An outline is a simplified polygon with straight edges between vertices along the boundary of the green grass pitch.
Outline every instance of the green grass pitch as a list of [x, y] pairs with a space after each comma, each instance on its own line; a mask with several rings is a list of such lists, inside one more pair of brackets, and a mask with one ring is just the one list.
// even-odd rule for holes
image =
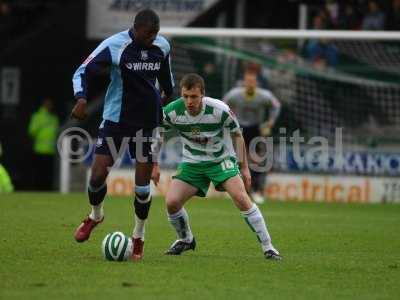
[[264, 259], [256, 238], [229, 200], [215, 199], [194, 199], [187, 206], [198, 247], [195, 252], [188, 252], [179, 257], [166, 256], [162, 254], [176, 237], [167, 220], [162, 198], [154, 199], [147, 228], [144, 260], [138, 263], [128, 262], [108, 262], [103, 259], [100, 248], [101, 241], [108, 232], [119, 230], [130, 235], [132, 227], [131, 200], [126, 197], [108, 197], [105, 204], [106, 220], [94, 231], [89, 242], [78, 244], [73, 240], [73, 232], [89, 209], [85, 194], [68, 195], [31, 193], [18, 193], [10, 195], [0, 195], [0, 299], [230, 299], [400, 299], [400, 205], [361, 205], [270, 202], [261, 206], [273, 238], [274, 244], [282, 253], [284, 260], [280, 262], [272, 262]]

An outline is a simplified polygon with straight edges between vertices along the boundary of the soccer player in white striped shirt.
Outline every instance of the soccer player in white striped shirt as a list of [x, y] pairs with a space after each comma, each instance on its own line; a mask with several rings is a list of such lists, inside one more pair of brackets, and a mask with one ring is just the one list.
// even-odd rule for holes
[[[164, 127], [167, 131], [172, 128], [176, 129], [182, 139], [183, 149], [183, 160], [174, 176], [166, 196], [166, 203], [169, 221], [177, 233], [178, 238], [165, 254], [172, 255], [179, 255], [186, 250], [195, 250], [196, 242], [190, 227], [188, 214], [183, 205], [194, 195], [205, 197], [211, 181], [217, 189], [224, 190], [228, 193], [251, 229], [255, 232], [262, 248], [265, 258], [277, 260], [282, 259], [279, 253], [272, 245], [271, 238], [262, 215], [256, 204], [252, 203], [246, 191], [251, 186], [251, 179], [248, 167], [244, 140], [236, 118], [225, 103], [219, 100], [211, 98], [205, 96], [204, 80], [198, 74], [188, 74], [183, 77], [180, 84], [182, 97], [167, 105], [164, 109]], [[157, 163], [153, 169], [152, 177], [154, 182], [158, 183], [160, 172]], [[232, 141], [235, 145], [236, 151], [235, 153]]]

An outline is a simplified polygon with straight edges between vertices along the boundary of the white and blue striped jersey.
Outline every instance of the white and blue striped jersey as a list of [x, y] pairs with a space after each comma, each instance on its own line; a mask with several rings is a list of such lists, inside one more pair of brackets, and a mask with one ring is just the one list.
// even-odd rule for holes
[[133, 33], [129, 30], [125, 30], [110, 37], [103, 41], [89, 56], [73, 75], [73, 86], [75, 98], [87, 98], [88, 77], [97, 73], [105, 67], [110, 67], [110, 81], [104, 101], [103, 121], [109, 121], [125, 125], [143, 128], [153, 128], [159, 125], [162, 119], [162, 109], [160, 91], [157, 87], [159, 85], [168, 97], [173, 93], [174, 81], [171, 70], [170, 55], [170, 43], [163, 37], [158, 34], [151, 47], [146, 48], [135, 42]]

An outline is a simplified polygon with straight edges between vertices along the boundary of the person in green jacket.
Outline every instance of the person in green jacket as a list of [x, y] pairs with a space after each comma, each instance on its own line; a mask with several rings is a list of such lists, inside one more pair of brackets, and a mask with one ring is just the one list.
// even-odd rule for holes
[[[14, 187], [11, 180], [9, 175], [7, 171], [2, 165], [0, 162], [0, 194], [3, 193], [9, 193], [14, 191]], [[0, 143], [0, 158], [2, 154], [2, 148]]]
[[59, 128], [59, 122], [58, 118], [54, 112], [54, 105], [51, 98], [45, 98], [40, 107], [36, 112], [34, 112], [30, 120], [28, 131], [30, 136], [33, 140], [33, 151], [34, 183], [34, 188], [40, 190], [49, 190], [53, 189], [54, 169], [54, 159], [56, 152], [56, 141]]

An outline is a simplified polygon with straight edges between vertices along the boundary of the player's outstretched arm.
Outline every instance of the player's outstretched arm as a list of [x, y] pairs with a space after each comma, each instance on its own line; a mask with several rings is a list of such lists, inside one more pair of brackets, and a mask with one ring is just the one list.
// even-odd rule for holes
[[236, 154], [238, 159], [240, 170], [245, 187], [247, 192], [250, 192], [251, 188], [251, 177], [248, 164], [246, 148], [245, 142], [241, 132], [234, 132], [236, 133], [232, 133], [233, 144], [234, 144]]
[[157, 77], [162, 88], [163, 93], [162, 94], [162, 104], [165, 105], [169, 103], [171, 99], [173, 92], [174, 84], [175, 86], [174, 79], [171, 69], [171, 64], [170, 55], [168, 54], [162, 63], [160, 71]]
[[153, 168], [151, 176], [151, 181], [152, 179], [154, 183], [157, 187], [160, 179], [160, 168], [158, 162], [154, 162], [153, 164]]
[[112, 38], [109, 38], [101, 43], [89, 56], [78, 68], [75, 72], [72, 79], [73, 84], [74, 96], [76, 100], [76, 103], [71, 113], [71, 117], [76, 119], [81, 120], [85, 119], [87, 115], [86, 111], [87, 101], [87, 94], [88, 78], [93, 75], [99, 74], [108, 68], [113, 62], [110, 48], [112, 45]]
[[156, 137], [151, 147], [152, 147], [153, 163], [153, 167], [152, 171], [151, 178], [156, 186], [158, 185], [160, 178], [160, 168], [158, 163], [159, 159], [159, 153], [160, 153], [163, 142], [164, 135], [163, 134], [163, 128], [162, 126], [159, 132], [158, 132]]
[[72, 110], [71, 114], [71, 118], [74, 118], [78, 120], [83, 120], [87, 117], [86, 106], [87, 108], [87, 103], [86, 99], [82, 98], [79, 98], [76, 103]]

